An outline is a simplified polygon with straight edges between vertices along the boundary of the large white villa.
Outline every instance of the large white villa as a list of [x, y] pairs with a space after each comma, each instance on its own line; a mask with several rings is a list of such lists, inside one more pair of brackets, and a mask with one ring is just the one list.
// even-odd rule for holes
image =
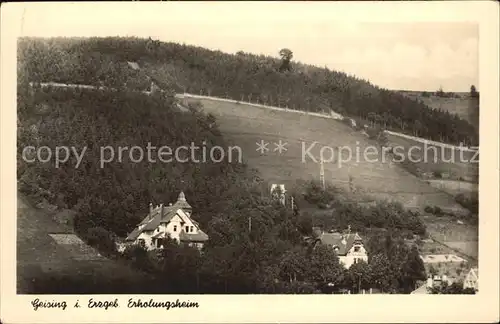
[[151, 203], [149, 213], [126, 238], [126, 242], [131, 243], [139, 244], [150, 250], [161, 248], [165, 238], [169, 237], [176, 240], [180, 244], [185, 244], [201, 249], [203, 245], [208, 239], [208, 235], [201, 230], [198, 223], [191, 218], [192, 208], [186, 200], [184, 193], [180, 192], [177, 202], [168, 206], [161, 204], [155, 207]]

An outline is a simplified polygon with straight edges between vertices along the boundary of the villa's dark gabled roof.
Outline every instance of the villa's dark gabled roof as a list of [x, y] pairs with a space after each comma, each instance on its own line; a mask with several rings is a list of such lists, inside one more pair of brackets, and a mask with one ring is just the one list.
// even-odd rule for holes
[[[178, 213], [179, 209], [191, 212], [192, 208], [186, 200], [185, 196], [183, 192], [181, 192], [178, 197], [176, 203], [170, 206], [158, 206], [144, 218], [134, 230], [127, 236], [126, 241], [134, 241], [142, 232], [146, 232], [155, 230], [161, 223], [167, 223]], [[191, 220], [195, 225], [200, 226], [197, 222], [192, 219]], [[205, 236], [207, 235], [202, 232]]]
[[337, 255], [341, 256], [345, 256], [353, 246], [355, 242], [362, 242], [362, 238], [356, 233], [352, 234], [330, 233], [321, 232], [320, 230], [314, 228], [314, 231], [321, 243], [329, 246], [333, 248], [338, 247]]
[[133, 241], [139, 236], [141, 232], [137, 226], [126, 238], [125, 241]]
[[[135, 240], [142, 232], [146, 232], [155, 230], [161, 223], [168, 223], [177, 213], [180, 208], [174, 205], [175, 206], [168, 206], [158, 207], [154, 210], [152, 214], [148, 214], [138, 226], [127, 236], [126, 240], [131, 241]], [[141, 225], [144, 225], [144, 227], [140, 228]]]

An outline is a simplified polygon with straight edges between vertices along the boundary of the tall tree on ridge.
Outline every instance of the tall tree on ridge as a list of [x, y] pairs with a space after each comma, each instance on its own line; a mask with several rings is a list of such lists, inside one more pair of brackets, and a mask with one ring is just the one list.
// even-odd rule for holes
[[290, 71], [291, 69], [290, 63], [292, 58], [293, 58], [293, 53], [290, 49], [286, 48], [284, 48], [279, 51], [279, 55], [281, 56], [282, 61], [281, 65], [279, 69], [280, 72], [286, 71]]

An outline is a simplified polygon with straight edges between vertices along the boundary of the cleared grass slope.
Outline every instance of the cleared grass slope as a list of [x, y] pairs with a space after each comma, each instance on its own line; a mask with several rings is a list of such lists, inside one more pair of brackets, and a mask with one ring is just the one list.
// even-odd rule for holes
[[455, 93], [456, 97], [441, 97], [434, 95], [423, 96], [421, 92], [411, 91], [397, 91], [405, 96], [414, 100], [419, 100], [429, 107], [435, 109], [446, 111], [456, 114], [461, 118], [468, 121], [473, 125], [477, 127], [479, 122], [478, 118], [479, 102], [477, 99], [472, 99], [469, 97], [469, 93]]
[[413, 147], [411, 154], [415, 162], [412, 162], [415, 167], [418, 168], [418, 173], [432, 173], [436, 172], [442, 174], [446, 174], [447, 177], [457, 180], [461, 178], [466, 181], [478, 183], [479, 173], [479, 156], [474, 152], [462, 151], [441, 146], [423, 144], [414, 140], [393, 135], [387, 134], [389, 145], [394, 147], [398, 146], [404, 148], [405, 153]]
[[[359, 192], [371, 195], [378, 199], [396, 200], [411, 208], [423, 208], [427, 205], [438, 205], [445, 209], [468, 213], [448, 195], [430, 186], [426, 183], [390, 161], [389, 157], [382, 158], [382, 153], [364, 156], [363, 151], [369, 146], [377, 147], [364, 136], [339, 121], [308, 115], [284, 112], [249, 106], [242, 103], [237, 104], [206, 99], [188, 99], [202, 103], [206, 112], [214, 115], [217, 119], [220, 128], [231, 144], [240, 146], [243, 154], [243, 160], [260, 171], [263, 178], [270, 183], [281, 183], [293, 185], [297, 179], [319, 179], [320, 166], [318, 162], [321, 148], [325, 146], [323, 157], [328, 161], [324, 163], [325, 179], [337, 187], [348, 188], [350, 175], [354, 185]], [[269, 151], [262, 154], [257, 150], [257, 143], [262, 140], [268, 142]], [[279, 140], [286, 143], [287, 150], [281, 154], [274, 150]], [[313, 148], [309, 150], [313, 158], [304, 153], [316, 142]], [[353, 156], [349, 160], [349, 148]], [[359, 153], [359, 158], [355, 157], [358, 149]]]
[[74, 246], [70, 246], [56, 242], [50, 235], [55, 234], [73, 233], [70, 229], [52, 220], [49, 214], [32, 206], [30, 202], [20, 194], [18, 194], [17, 233], [17, 294], [56, 294], [63, 293], [80, 294], [111, 293], [130, 293], [134, 291], [130, 280], [135, 279], [140, 280], [144, 275], [133, 270], [127, 266], [116, 261], [102, 257], [92, 248], [86, 244]]

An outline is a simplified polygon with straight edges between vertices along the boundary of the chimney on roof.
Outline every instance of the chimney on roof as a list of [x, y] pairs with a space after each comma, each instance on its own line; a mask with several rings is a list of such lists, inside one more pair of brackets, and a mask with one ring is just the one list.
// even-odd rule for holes
[[169, 203], [169, 206], [172, 206], [172, 203]]
[[149, 205], [149, 211], [151, 215], [153, 212], [153, 205], [151, 202]]
[[183, 191], [181, 191], [178, 197], [178, 201], [186, 201], [185, 194], [184, 195]]
[[342, 239], [341, 242], [343, 245], [347, 245], [345, 244], [347, 243], [345, 235], [342, 235]]
[[161, 205], [160, 203], [160, 210], [161, 208], [160, 213], [160, 217], [163, 217], [164, 206], [163, 202]]

